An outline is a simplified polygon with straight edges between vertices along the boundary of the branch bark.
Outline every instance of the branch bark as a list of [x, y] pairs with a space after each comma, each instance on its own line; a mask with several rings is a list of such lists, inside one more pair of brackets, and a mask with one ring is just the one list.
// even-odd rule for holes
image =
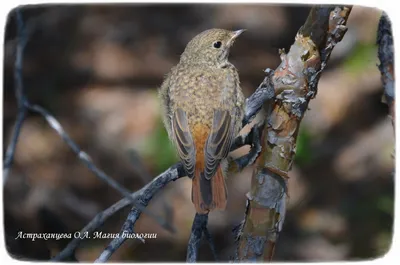
[[378, 67], [381, 73], [381, 77], [382, 83], [384, 87], [384, 100], [388, 105], [393, 127], [395, 129], [395, 95], [394, 89], [395, 85], [394, 83], [395, 79], [394, 74], [394, 61], [393, 40], [391, 23], [386, 13], [383, 12], [380, 19], [378, 27], [377, 41], [378, 47], [378, 56], [380, 63]]
[[198, 252], [200, 245], [203, 233], [203, 231], [207, 229], [208, 219], [208, 214], [198, 214], [196, 213], [192, 226], [191, 233], [188, 244], [186, 262], [190, 263], [194, 263], [197, 261], [198, 257]]
[[[267, 75], [263, 83], [273, 87], [276, 97], [274, 102], [267, 107], [271, 110], [268, 116], [262, 139], [262, 151], [255, 164], [246, 210], [244, 223], [238, 235], [238, 246], [236, 258], [239, 261], [257, 261], [262, 262], [271, 261], [278, 235], [282, 228], [286, 211], [287, 187], [288, 173], [291, 168], [295, 154], [297, 133], [302, 119], [308, 106], [309, 101], [316, 95], [319, 78], [326, 64], [335, 45], [340, 42], [347, 30], [345, 25], [352, 7], [338, 6], [317, 6], [312, 8], [305, 23], [300, 29], [288, 54], [281, 51], [281, 63], [275, 71], [267, 70]], [[254, 98], [250, 97], [248, 101], [253, 102]]]

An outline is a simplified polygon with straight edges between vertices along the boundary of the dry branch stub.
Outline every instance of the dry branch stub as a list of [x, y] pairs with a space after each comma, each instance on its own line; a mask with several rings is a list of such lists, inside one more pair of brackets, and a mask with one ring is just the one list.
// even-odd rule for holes
[[380, 63], [378, 67], [381, 73], [381, 77], [382, 83], [384, 87], [384, 101], [388, 104], [391, 118], [394, 129], [395, 128], [394, 124], [395, 118], [395, 95], [394, 87], [395, 89], [394, 62], [394, 48], [391, 23], [386, 13], [383, 12], [379, 21], [377, 38], [378, 50], [378, 56]]

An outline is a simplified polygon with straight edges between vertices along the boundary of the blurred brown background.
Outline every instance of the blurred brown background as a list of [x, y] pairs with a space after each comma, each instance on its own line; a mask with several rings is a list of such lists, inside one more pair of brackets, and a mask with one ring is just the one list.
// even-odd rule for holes
[[[74, 140], [92, 157], [95, 164], [130, 190], [137, 190], [177, 160], [161, 122], [156, 90], [171, 67], [178, 62], [180, 54], [189, 40], [198, 33], [209, 28], [248, 29], [238, 40], [231, 52], [230, 60], [238, 68], [245, 95], [249, 96], [263, 79], [263, 69], [277, 67], [280, 62], [278, 48], [284, 48], [288, 51], [297, 31], [308, 15], [309, 6], [249, 5], [96, 5], [67, 6], [32, 6], [24, 9], [22, 15], [30, 34], [24, 56], [24, 80], [26, 94], [32, 103], [40, 104], [54, 114]], [[311, 103], [303, 121], [298, 141], [296, 161], [290, 174], [290, 201], [286, 218], [276, 249], [275, 261], [326, 261], [375, 258], [387, 252], [391, 242], [393, 214], [393, 128], [387, 116], [387, 106], [381, 102], [382, 87], [377, 66], [376, 33], [380, 10], [354, 6], [348, 22], [349, 30], [340, 44], [336, 47], [320, 82], [318, 95]], [[14, 240], [18, 232], [77, 232], [98, 213], [120, 199], [120, 194], [93, 175], [77, 158], [40, 116], [30, 114], [24, 123], [15, 156], [15, 162], [4, 190], [5, 235], [9, 253], [18, 258], [46, 260], [63, 248], [69, 241]], [[158, 233], [158, 238], [147, 240], [145, 245], [129, 239], [111, 258], [115, 261], [184, 261], [194, 212], [190, 198], [191, 184], [188, 178], [170, 184], [152, 200], [149, 209], [162, 217], [169, 209], [173, 214], [173, 224], [179, 229], [175, 235], [163, 230], [154, 220], [143, 214], [135, 227], [137, 232]], [[232, 176], [228, 180], [229, 200], [227, 212], [211, 213], [209, 225], [221, 257], [227, 260], [234, 250], [232, 228], [243, 219], [246, 193], [250, 186], [250, 168]], [[13, 88], [13, 75], [16, 29], [15, 18], [12, 12], [6, 25], [4, 75], [4, 144], [8, 145], [17, 111]], [[79, 261], [94, 261], [110, 240], [88, 240], [77, 251], [76, 256]], [[125, 209], [106, 222], [99, 231], [118, 232], [129, 210]], [[201, 260], [213, 260], [205, 241], [200, 250]]]

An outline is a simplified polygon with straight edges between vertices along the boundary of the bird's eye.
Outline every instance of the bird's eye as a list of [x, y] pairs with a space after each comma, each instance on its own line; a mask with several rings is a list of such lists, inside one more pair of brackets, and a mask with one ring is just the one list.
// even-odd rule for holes
[[221, 41], [217, 41], [213, 43], [213, 47], [216, 48], [220, 48], [222, 44]]

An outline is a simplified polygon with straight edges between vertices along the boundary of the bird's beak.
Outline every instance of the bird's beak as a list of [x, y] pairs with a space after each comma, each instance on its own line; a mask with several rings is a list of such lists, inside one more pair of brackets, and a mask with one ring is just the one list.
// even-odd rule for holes
[[231, 39], [229, 41], [229, 46], [231, 46], [237, 37], [238, 37], [245, 31], [247, 30], [245, 29], [241, 29], [239, 30], [233, 31], [232, 34], [233, 32]]
[[245, 31], [247, 30], [245, 29], [241, 29], [233, 32], [234, 34], [232, 38], [234, 38], [235, 39]]

